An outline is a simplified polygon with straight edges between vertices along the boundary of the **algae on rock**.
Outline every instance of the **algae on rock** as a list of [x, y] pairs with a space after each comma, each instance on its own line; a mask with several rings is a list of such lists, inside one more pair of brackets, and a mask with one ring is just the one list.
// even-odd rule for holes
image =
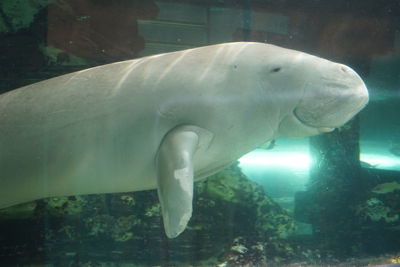
[[[5, 17], [2, 18], [2, 20], [7, 20], [7, 23], [3, 22], [0, 26], [0, 32], [15, 32], [21, 29], [28, 28], [34, 20], [35, 16], [40, 10], [48, 5], [53, 0], [4, 0], [0, 2], [0, 8]], [[11, 26], [11, 29], [7, 28]]]
[[[37, 229], [34, 235], [26, 236], [25, 243], [36, 242], [42, 237], [41, 251], [26, 251], [22, 248], [14, 256], [20, 260], [17, 255], [51, 255], [62, 263], [69, 264], [72, 259], [65, 255], [77, 255], [81, 258], [96, 260], [111, 258], [126, 262], [133, 262], [137, 264], [170, 265], [211, 263], [216, 263], [235, 258], [240, 262], [251, 262], [255, 264], [263, 264], [267, 260], [278, 262], [293, 256], [293, 250], [286, 237], [294, 231], [294, 223], [288, 214], [268, 197], [260, 186], [245, 177], [236, 162], [232, 166], [194, 185], [193, 215], [186, 230], [176, 239], [167, 239], [164, 233], [157, 194], [155, 190], [126, 193], [51, 198], [37, 201], [31, 220], [34, 222], [30, 227]], [[13, 228], [12, 231], [19, 232], [19, 228]], [[14, 240], [3, 240], [3, 244]], [[52, 262], [45, 256], [45, 262]]]

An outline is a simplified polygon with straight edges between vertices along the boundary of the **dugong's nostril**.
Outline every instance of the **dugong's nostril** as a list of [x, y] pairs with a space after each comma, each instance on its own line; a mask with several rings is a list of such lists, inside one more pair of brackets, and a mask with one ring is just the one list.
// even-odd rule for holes
[[342, 67], [340, 68], [342, 72], [347, 73], [349, 72], [348, 68], [344, 66], [340, 66]]

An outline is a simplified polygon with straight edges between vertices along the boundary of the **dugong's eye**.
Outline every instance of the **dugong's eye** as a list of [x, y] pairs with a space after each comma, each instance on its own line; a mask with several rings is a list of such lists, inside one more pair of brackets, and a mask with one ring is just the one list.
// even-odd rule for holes
[[276, 73], [281, 71], [283, 69], [280, 67], [275, 67], [271, 69], [270, 73]]

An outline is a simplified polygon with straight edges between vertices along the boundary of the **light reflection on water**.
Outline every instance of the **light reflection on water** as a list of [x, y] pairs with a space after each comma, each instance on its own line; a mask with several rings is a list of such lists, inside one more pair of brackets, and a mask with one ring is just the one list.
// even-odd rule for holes
[[[292, 197], [295, 191], [304, 190], [309, 177], [309, 170], [312, 160], [309, 150], [308, 142], [308, 138], [296, 139], [289, 139], [283, 138], [277, 140], [274, 148], [270, 150], [261, 149], [257, 149], [245, 155], [239, 159], [241, 169], [248, 178], [260, 184], [271, 197]], [[360, 145], [361, 149], [360, 160], [364, 162], [363, 166], [369, 165], [369, 167], [374, 168], [400, 171], [400, 157], [393, 155], [389, 150], [390, 148], [378, 142], [365, 141], [361, 141]]]

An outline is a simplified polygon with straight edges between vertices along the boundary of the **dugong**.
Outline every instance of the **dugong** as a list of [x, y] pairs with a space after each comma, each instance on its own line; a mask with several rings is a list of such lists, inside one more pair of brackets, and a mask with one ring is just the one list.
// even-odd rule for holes
[[162, 211], [165, 233], [170, 238], [178, 236], [185, 228], [192, 214], [193, 181], [206, 177], [226, 167], [241, 156], [262, 144], [279, 136], [298, 137], [309, 136], [330, 131], [344, 124], [368, 103], [368, 92], [362, 79], [349, 67], [301, 52], [262, 43], [248, 42], [235, 42], [208, 46], [125, 61], [88, 69], [50, 79], [11, 91], [0, 96], [0, 208], [47, 197], [86, 194], [124, 192], [157, 189]]

